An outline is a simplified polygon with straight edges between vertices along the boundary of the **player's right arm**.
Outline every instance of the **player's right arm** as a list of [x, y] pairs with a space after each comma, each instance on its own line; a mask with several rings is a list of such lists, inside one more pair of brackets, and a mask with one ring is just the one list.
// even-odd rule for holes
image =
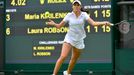
[[59, 23], [55, 23], [53, 20], [49, 20], [49, 22], [46, 22], [47, 25], [54, 26], [57, 28], [60, 28], [64, 26], [65, 24], [65, 23], [63, 20]]
[[52, 20], [48, 20], [50, 21], [45, 23], [48, 25], [55, 26], [56, 28], [60, 28], [66, 24], [68, 22], [69, 22], [70, 17], [71, 13], [68, 13], [60, 23], [56, 23]]

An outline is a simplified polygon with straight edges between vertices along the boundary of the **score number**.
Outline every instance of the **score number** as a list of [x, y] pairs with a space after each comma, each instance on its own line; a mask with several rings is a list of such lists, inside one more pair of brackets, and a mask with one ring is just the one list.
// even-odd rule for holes
[[11, 33], [10, 28], [6, 28], [6, 35], [10, 35]]
[[[104, 26], [101, 26], [102, 32], [106, 32], [107, 33], [111, 31], [111, 30], [110, 26], [106, 25], [102, 25]], [[100, 27], [98, 26], [93, 26], [93, 28], [94, 32], [98, 32]], [[89, 24], [86, 28], [88, 33], [92, 32], [91, 31], [91, 27], [92, 28]]]
[[[111, 15], [111, 10], [102, 10], [101, 12], [103, 18], [109, 18]], [[99, 10], [95, 10], [94, 13], [94, 14], [97, 19], [98, 15], [99, 14], [101, 13], [99, 12], [97, 11]]]
[[6, 14], [6, 21], [10, 21], [11, 17], [10, 19], [10, 14]]
[[11, 5], [14, 6], [25, 6], [26, 4], [26, 0], [11, 0]]

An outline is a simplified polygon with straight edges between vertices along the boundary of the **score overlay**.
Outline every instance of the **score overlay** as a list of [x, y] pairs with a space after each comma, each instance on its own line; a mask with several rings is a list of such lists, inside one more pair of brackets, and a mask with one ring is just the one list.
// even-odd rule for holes
[[[51, 19], [58, 23], [65, 17], [68, 12], [71, 12], [72, 8], [72, 4], [73, 0], [6, 0], [6, 26], [5, 24], [6, 30], [6, 37], [5, 42], [6, 48], [5, 53], [6, 51], [6, 63], [9, 64], [29, 64], [27, 63], [36, 64], [40, 64], [40, 63], [44, 64], [51, 63], [55, 63], [58, 58], [60, 55], [61, 49], [65, 34], [67, 33], [68, 29], [68, 24], [67, 24], [63, 27], [60, 29], [56, 29], [56, 27], [48, 26], [44, 23], [46, 22], [50, 19]], [[85, 29], [87, 37], [86, 36], [85, 43], [86, 47], [83, 51], [78, 63], [82, 64], [85, 63], [106, 63], [111, 64], [112, 62], [112, 35], [111, 31], [112, 31], [110, 26], [104, 26], [106, 25], [100, 26], [93, 26], [87, 23], [85, 23]], [[98, 21], [111, 21], [111, 0], [81, 0], [83, 8], [89, 11], [89, 15], [93, 20]], [[64, 63], [68, 63], [70, 58], [68, 56], [68, 59]]]

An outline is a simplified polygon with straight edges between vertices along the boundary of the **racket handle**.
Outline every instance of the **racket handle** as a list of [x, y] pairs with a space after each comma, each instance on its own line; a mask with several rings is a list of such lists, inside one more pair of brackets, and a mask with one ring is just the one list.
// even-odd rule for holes
[[114, 24], [110, 24], [110, 26], [114, 26]]

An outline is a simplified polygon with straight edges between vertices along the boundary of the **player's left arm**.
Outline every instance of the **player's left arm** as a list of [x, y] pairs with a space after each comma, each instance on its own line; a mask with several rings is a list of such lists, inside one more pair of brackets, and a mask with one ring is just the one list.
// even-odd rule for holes
[[110, 25], [111, 23], [107, 21], [101, 21], [103, 22], [95, 21], [89, 17], [87, 20], [89, 24], [94, 25], [92, 26], [104, 25]]

